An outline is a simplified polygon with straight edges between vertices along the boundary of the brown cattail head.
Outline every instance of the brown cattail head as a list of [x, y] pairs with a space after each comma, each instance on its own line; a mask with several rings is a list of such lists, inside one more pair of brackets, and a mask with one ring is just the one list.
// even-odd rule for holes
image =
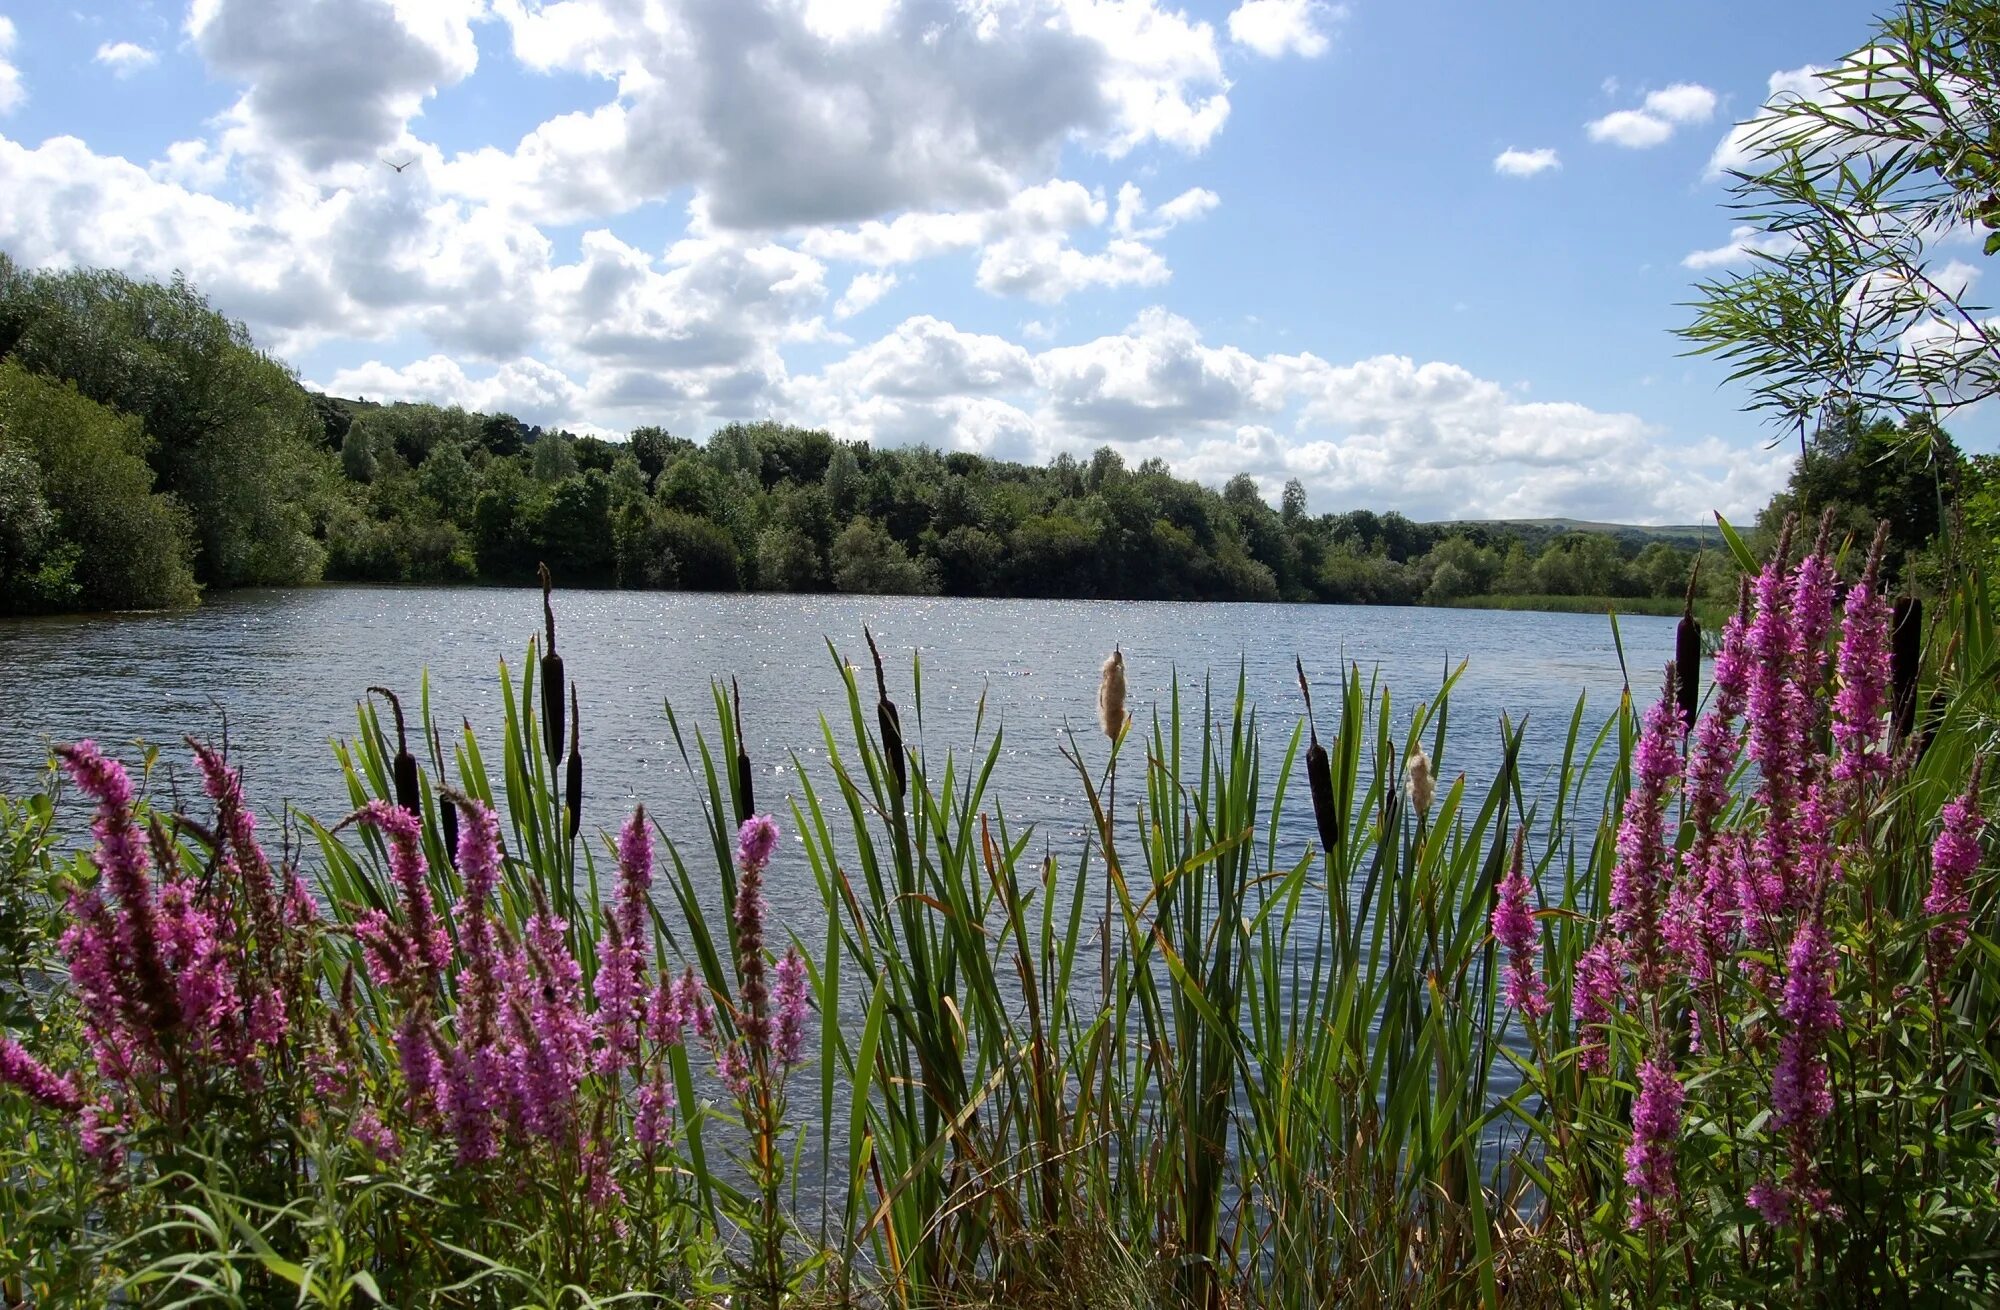
[[1922, 639], [1922, 603], [1918, 598], [1905, 596], [1894, 602], [1891, 630], [1892, 721], [1895, 739], [1908, 738], [1915, 725]]
[[882, 658], [871, 631], [864, 626], [864, 634], [871, 653], [878, 690], [878, 723], [881, 735], [883, 753], [888, 763], [895, 786], [896, 794], [901, 795], [907, 790], [907, 767], [903, 752], [903, 744], [898, 712], [887, 692]]
[[440, 742], [434, 721], [428, 721], [426, 727], [434, 765], [439, 783], [439, 797], [438, 814], [445, 844], [447, 858], [455, 869], [457, 862], [458, 828], [458, 812], [444, 783], [445, 773]]
[[739, 827], [755, 813], [752, 766], [745, 742], [741, 714], [740, 687], [732, 675], [731, 685], [734, 732], [737, 748], [735, 763], [738, 802], [736, 820]]
[[1121, 649], [1114, 646], [1114, 650], [1102, 665], [1097, 701], [1100, 726], [1106, 737], [1115, 741], [1124, 728], [1127, 719], [1125, 669]]
[[1305, 701], [1310, 740], [1306, 758], [1306, 770], [1316, 823], [1323, 850], [1330, 854], [1341, 848], [1341, 813], [1334, 797], [1328, 752], [1317, 737], [1308, 685], [1301, 660], [1294, 656], [1300, 688]]
[[580, 716], [575, 685], [570, 685], [570, 752], [567, 759], [565, 797], [568, 820], [568, 836], [573, 841], [580, 830], [580, 810], [582, 798], [583, 764], [580, 754]]
[[556, 649], [556, 627], [552, 605], [552, 575], [543, 562], [537, 568], [542, 589], [545, 618], [545, 647], [540, 662], [545, 740], [552, 769], [562, 760], [564, 731], [564, 668], [562, 659]]
[[367, 690], [386, 699], [392, 708], [397, 734], [397, 750], [392, 767], [396, 804], [419, 818], [422, 813], [420, 784], [417, 764], [408, 748], [404, 717], [399, 698], [394, 692], [384, 687], [371, 686]]
[[1695, 615], [1693, 604], [1699, 572], [1698, 559], [1687, 589], [1684, 613], [1677, 628], [1675, 665], [1679, 674], [1676, 685], [1683, 731], [1692, 731], [1699, 705], [1702, 634], [1700, 622]]

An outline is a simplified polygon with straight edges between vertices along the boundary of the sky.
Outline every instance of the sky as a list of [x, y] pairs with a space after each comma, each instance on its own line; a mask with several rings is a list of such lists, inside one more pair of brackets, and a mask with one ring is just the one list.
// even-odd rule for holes
[[649, 423], [698, 439], [727, 422], [774, 417], [882, 445], [923, 444], [1039, 463], [1107, 445], [1215, 485], [1248, 471], [1271, 497], [1297, 477], [1316, 512], [1392, 508], [1422, 519], [1561, 515], [1653, 524], [1752, 514], [1786, 478], [1791, 457], [1711, 359], [1689, 358], [1674, 334], [1700, 281], [1747, 265], [1725, 201], [1732, 128], [1777, 88], [1867, 42], [1874, 5], [1838, 0], [1480, 3], [1456, 0], [0, 0], [0, 249], [31, 267], [100, 266], [161, 279], [179, 271], [311, 385], [341, 395], [457, 404], [612, 437]]

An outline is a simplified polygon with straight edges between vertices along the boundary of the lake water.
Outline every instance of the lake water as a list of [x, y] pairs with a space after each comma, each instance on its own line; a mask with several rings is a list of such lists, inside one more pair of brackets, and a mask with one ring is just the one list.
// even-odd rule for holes
[[[670, 697], [685, 727], [712, 727], [709, 678], [739, 679], [760, 807], [785, 817], [793, 751], [810, 771], [823, 753], [818, 715], [828, 713], [843, 743], [850, 731], [829, 640], [868, 677], [863, 624], [875, 631], [910, 738], [918, 735], [909, 660], [918, 651], [924, 670], [924, 744], [933, 752], [968, 743], [979, 698], [1005, 738], [993, 792], [1014, 825], [1032, 820], [1054, 839], [1084, 821], [1073, 772], [1057, 750], [1066, 723], [1101, 761], [1093, 704], [1099, 666], [1115, 642], [1126, 652], [1131, 708], [1142, 726], [1177, 672], [1197, 712], [1203, 675], [1227, 698], [1240, 660], [1261, 713], [1271, 776], [1301, 709], [1291, 661], [1301, 655], [1320, 695], [1321, 727], [1330, 726], [1342, 664], [1355, 661], [1393, 688], [1398, 723], [1435, 691], [1448, 664], [1471, 661], [1453, 696], [1450, 747], [1440, 772], [1484, 785], [1496, 763], [1500, 714], [1531, 720], [1522, 765], [1531, 790], [1552, 779], [1577, 694], [1587, 693], [1586, 723], [1594, 727], [1615, 708], [1623, 680], [1609, 622], [1603, 616], [1373, 607], [607, 592], [558, 593], [559, 648], [582, 696], [587, 825], [613, 827], [642, 799], [676, 839], [699, 834], [692, 792], [661, 707]], [[530, 589], [334, 587], [225, 593], [191, 612], [0, 620], [0, 791], [19, 792], [35, 785], [49, 744], [91, 735], [109, 749], [146, 739], [182, 762], [181, 734], [218, 737], [225, 723], [254, 804], [294, 803], [329, 822], [348, 807], [327, 743], [355, 730], [354, 702], [371, 682], [399, 690], [411, 706], [426, 669], [442, 731], [464, 716], [490, 747], [501, 723], [498, 660], [518, 670], [528, 638], [540, 630], [540, 593]], [[1630, 616], [1619, 621], [1627, 659], [1643, 696], [1672, 652], [1674, 620]], [[1307, 821], [1302, 788], [1293, 815]]]
[[[670, 697], [685, 727], [712, 728], [709, 679], [739, 679], [760, 807], [785, 817], [793, 752], [810, 771], [824, 751], [818, 716], [827, 713], [843, 743], [850, 731], [830, 642], [868, 678], [864, 623], [877, 635], [910, 739], [917, 738], [910, 652], [922, 657], [925, 744], [933, 753], [968, 743], [979, 700], [1005, 735], [992, 793], [1015, 825], [1031, 821], [1058, 843], [1085, 820], [1072, 769], [1057, 750], [1066, 724], [1100, 761], [1094, 702], [1099, 666], [1115, 642], [1126, 652], [1130, 707], [1142, 726], [1178, 674], [1196, 712], [1204, 674], [1228, 697], [1241, 659], [1267, 742], [1267, 773], [1273, 775], [1301, 708], [1291, 661], [1301, 655], [1319, 693], [1322, 727], [1331, 726], [1340, 668], [1352, 661], [1393, 689], [1398, 724], [1435, 691], [1448, 664], [1471, 662], [1453, 695], [1450, 746], [1440, 772], [1483, 786], [1497, 763], [1499, 715], [1530, 719], [1523, 774], [1532, 791], [1553, 780], [1576, 696], [1587, 693], [1586, 723], [1594, 728], [1615, 708], [1623, 680], [1610, 625], [1603, 616], [1377, 607], [609, 592], [558, 592], [559, 649], [582, 697], [587, 826], [613, 827], [642, 799], [677, 840], [700, 833], [693, 793], [661, 708]], [[370, 683], [396, 688], [412, 707], [425, 669], [442, 731], [466, 717], [490, 749], [501, 724], [498, 660], [519, 669], [528, 638], [540, 630], [540, 594], [532, 589], [336, 587], [224, 593], [196, 611], [0, 621], [0, 792], [34, 787], [51, 743], [89, 736], [135, 760], [134, 740], [162, 744], [165, 761], [184, 761], [181, 734], [228, 737], [259, 809], [290, 802], [329, 822], [348, 808], [328, 741], [355, 731], [355, 701]], [[1627, 660], [1642, 695], [1672, 652], [1674, 620], [1630, 616], [1619, 621]], [[1301, 787], [1288, 817], [1309, 822]]]

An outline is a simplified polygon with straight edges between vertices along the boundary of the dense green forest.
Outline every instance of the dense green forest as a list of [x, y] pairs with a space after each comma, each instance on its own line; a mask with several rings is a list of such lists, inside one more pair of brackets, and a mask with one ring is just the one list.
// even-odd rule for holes
[[[1685, 593], [1701, 541], [1694, 533], [1562, 529], [1561, 525], [1416, 522], [1393, 511], [1313, 515], [1296, 480], [1273, 507], [1246, 474], [1218, 491], [1172, 475], [1158, 459], [1129, 468], [1113, 449], [1037, 467], [921, 447], [880, 449], [776, 422], [726, 425], [699, 442], [649, 425], [620, 442], [527, 426], [510, 416], [417, 404], [380, 405], [313, 394], [182, 279], [163, 285], [104, 271], [29, 272], [0, 255], [0, 612], [192, 604], [203, 588], [341, 581], [526, 582], [544, 560], [569, 584], [651, 588], [1066, 597], [1452, 603], [1485, 596], [1671, 600]], [[1902, 552], [1921, 551], [1938, 531], [1954, 492], [1970, 485], [1969, 513], [1991, 513], [1992, 457], [1964, 461], [1945, 436], [1857, 420], [1817, 435], [1792, 482], [1764, 516], [1833, 504], [1857, 527], [1890, 518]], [[1702, 590], [1728, 596], [1734, 577], [1712, 551]]]

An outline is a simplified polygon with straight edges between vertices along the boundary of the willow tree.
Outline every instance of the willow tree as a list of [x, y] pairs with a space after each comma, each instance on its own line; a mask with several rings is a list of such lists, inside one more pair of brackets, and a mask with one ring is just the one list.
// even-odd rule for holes
[[[1748, 270], [1700, 284], [1694, 320], [1680, 331], [1698, 353], [1718, 356], [1751, 391], [1750, 407], [1801, 438], [1856, 413], [1930, 418], [2000, 392], [2000, 324], [1973, 296], [1980, 268], [2000, 243], [2000, 0], [1915, 0], [1879, 22], [1872, 40], [1831, 67], [1817, 70], [1777, 93], [1731, 135], [1730, 206], [1753, 232], [1742, 243], [1754, 260]], [[1903, 429], [1917, 435], [1934, 428], [1921, 422]]]

